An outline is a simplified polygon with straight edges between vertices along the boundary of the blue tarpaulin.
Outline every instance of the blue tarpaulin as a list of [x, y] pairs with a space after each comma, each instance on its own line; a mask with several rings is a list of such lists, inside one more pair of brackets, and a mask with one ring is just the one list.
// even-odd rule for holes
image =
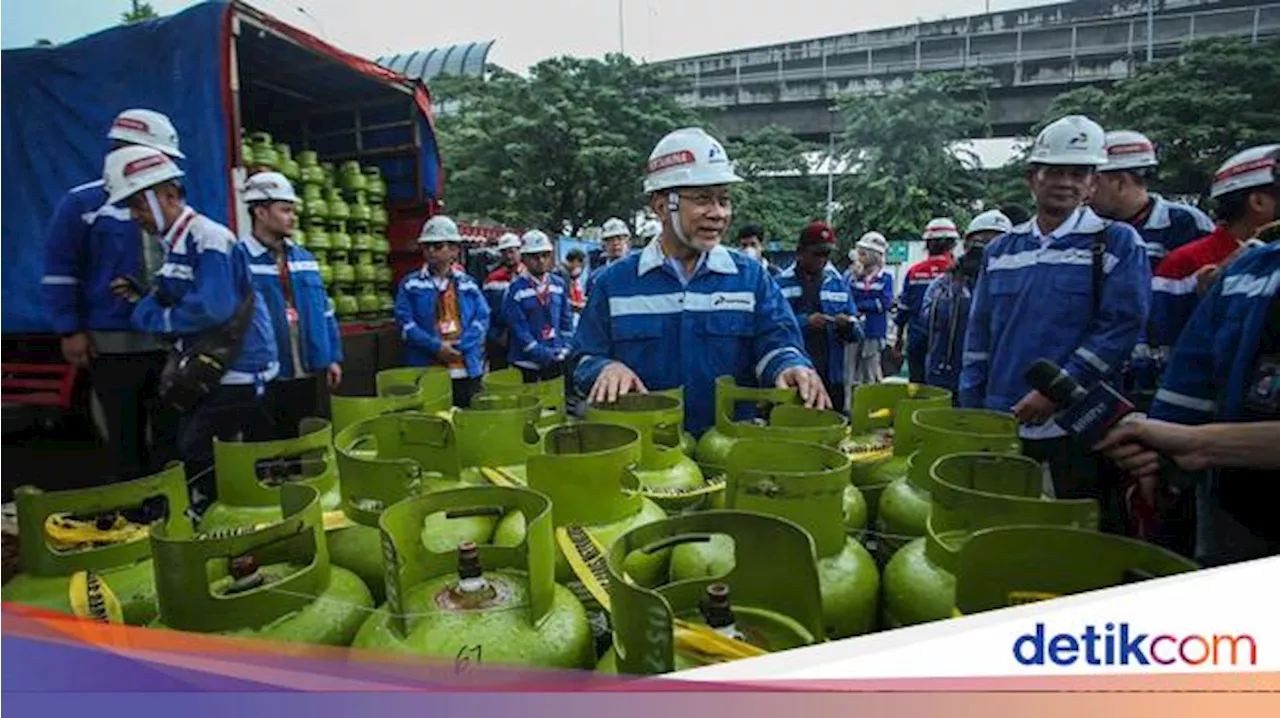
[[[261, 54], [271, 50], [262, 44], [270, 42], [310, 52], [331, 55], [333, 69], [355, 79], [340, 87], [327, 77], [314, 78], [319, 101], [329, 100], [328, 88], [349, 89], [352, 97], [364, 97], [381, 83], [406, 83], [383, 69], [342, 52], [239, 3], [207, 2], [170, 17], [106, 30], [62, 46], [5, 50], [0, 63], [3, 167], [2, 214], [0, 218], [0, 326], [5, 334], [49, 332], [40, 289], [44, 260], [44, 234], [54, 208], [69, 188], [101, 177], [103, 158], [110, 146], [105, 134], [116, 113], [130, 107], [152, 108], [169, 116], [179, 133], [189, 204], [217, 221], [230, 225], [233, 206], [231, 170], [234, 156], [229, 62], [232, 12], [238, 12], [278, 31], [275, 35], [253, 33]], [[426, 90], [420, 86], [403, 96], [420, 108], [418, 176], [427, 197], [437, 197], [439, 174], [438, 158], [428, 115]], [[242, 100], [251, 93], [244, 76], [255, 69], [241, 64]]]

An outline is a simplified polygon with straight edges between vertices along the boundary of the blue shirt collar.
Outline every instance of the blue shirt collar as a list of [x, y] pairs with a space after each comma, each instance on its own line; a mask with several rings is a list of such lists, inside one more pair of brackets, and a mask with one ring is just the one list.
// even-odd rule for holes
[[[1093, 234], [1103, 230], [1107, 225], [1106, 221], [1101, 218], [1089, 206], [1082, 206], [1077, 208], [1070, 217], [1049, 234], [1047, 239], [1051, 241], [1065, 237], [1071, 234]], [[1041, 232], [1034, 216], [1028, 221], [1013, 228], [1012, 234], [1029, 234], [1037, 240], [1045, 239]]]
[[[729, 275], [737, 274], [738, 270], [730, 251], [722, 245], [718, 244], [709, 251], [703, 254], [699, 259], [699, 268], [704, 264], [709, 271]], [[652, 240], [641, 253], [638, 263], [638, 275], [642, 276], [664, 264], [666, 258], [661, 245], [661, 237]]]
[[[267, 252], [268, 248], [252, 234], [249, 234], [240, 240], [245, 244], [247, 252], [252, 256], [256, 258]], [[286, 255], [294, 245], [291, 239], [286, 238], [285, 244]]]

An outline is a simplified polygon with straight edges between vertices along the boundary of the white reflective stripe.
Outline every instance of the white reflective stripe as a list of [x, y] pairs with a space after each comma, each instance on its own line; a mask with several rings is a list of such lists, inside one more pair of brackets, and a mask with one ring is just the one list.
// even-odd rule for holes
[[536, 363], [529, 361], [516, 361], [513, 365], [535, 371], [539, 370], [540, 368]]
[[771, 361], [779, 356], [788, 353], [800, 354], [799, 350], [793, 347], [782, 347], [771, 351], [764, 355], [757, 364], [755, 368], [755, 373], [758, 378], [763, 378], [764, 373]]
[[252, 274], [266, 276], [274, 276], [278, 274], [276, 266], [272, 265], [250, 264], [250, 270]]
[[1131, 355], [1132, 359], [1145, 359], [1154, 358], [1154, 351], [1148, 344], [1140, 343], [1135, 345]]
[[402, 333], [402, 339], [407, 339], [411, 330], [417, 328], [416, 322], [407, 322], [402, 328], [401, 335]]
[[1181, 394], [1163, 388], [1158, 390], [1155, 396], [1155, 400], [1183, 408], [1208, 414], [1217, 413], [1217, 403], [1211, 400], [1202, 399]]
[[535, 348], [538, 344], [536, 340], [530, 342], [521, 349], [527, 352]]
[[924, 278], [914, 278], [910, 279], [908, 283], [911, 285], [926, 285], [931, 284], [935, 277], [926, 277]]
[[166, 335], [173, 333], [171, 317], [172, 308], [165, 308], [162, 314], [163, 324]]
[[99, 218], [104, 218], [114, 219], [120, 221], [131, 221], [131, 216], [128, 209], [118, 207], [109, 204], [105, 204], [97, 210], [81, 214], [81, 220], [86, 225], [92, 225]]
[[798, 298], [802, 296], [802, 291], [801, 287], [795, 286], [781, 287], [781, 293], [783, 297], [789, 299]]
[[220, 383], [226, 385], [250, 385], [255, 384], [259, 381], [264, 383], [269, 382], [276, 378], [279, 372], [279, 362], [272, 361], [264, 371], [257, 373], [244, 372], [232, 370], [225, 373], [221, 379]]
[[319, 272], [319, 262], [312, 260], [305, 260], [301, 261], [291, 261], [287, 264], [290, 272]]
[[879, 292], [884, 290], [884, 284], [881, 282], [864, 287], [866, 290]]
[[1075, 350], [1075, 354], [1099, 372], [1105, 374], [1109, 372], [1111, 368], [1109, 364], [1102, 359], [1095, 353], [1084, 347], [1080, 347]]
[[165, 262], [156, 274], [156, 276], [180, 280], [193, 281], [194, 277], [193, 268], [189, 266]]
[[510, 281], [491, 281], [493, 282], [488, 282], [483, 285], [483, 291], [506, 291], [510, 284]]
[[1275, 294], [1278, 286], [1280, 286], [1280, 270], [1276, 270], [1269, 275], [1255, 275], [1243, 274], [1226, 277], [1223, 281], [1222, 296], [1242, 295], [1249, 297], [1266, 296]]
[[336, 315], [335, 311], [332, 309], [330, 309], [325, 312], [324, 316], [327, 318], [331, 317], [335, 317]]
[[610, 315], [614, 317], [634, 315], [657, 315], [678, 313], [682, 311], [728, 311], [755, 312], [755, 297], [753, 292], [717, 292], [710, 294], [686, 293], [674, 293], [658, 295], [640, 295], [628, 297], [611, 297], [609, 301]]
[[1164, 246], [1158, 242], [1153, 241], [1144, 243], [1149, 258], [1161, 258], [1166, 255], [1166, 250]]
[[522, 301], [525, 299], [536, 296], [537, 292], [534, 288], [527, 288], [516, 292], [512, 296], [515, 301]]
[[80, 284], [80, 280], [74, 276], [56, 275], [45, 275], [40, 282], [45, 285], [76, 285]]
[[1195, 293], [1197, 289], [1197, 280], [1195, 276], [1192, 276], [1181, 279], [1176, 279], [1164, 277], [1152, 277], [1152, 291], [1172, 295], [1181, 296]]
[[962, 361], [966, 363], [971, 362], [984, 362], [989, 361], [990, 357], [989, 353], [983, 352], [969, 352], [965, 351], [962, 356]]
[[404, 283], [404, 289], [415, 290], [434, 288], [433, 284], [428, 280], [420, 278], [411, 278]]
[[849, 298], [849, 294], [846, 292], [822, 291], [820, 293], [820, 300], [830, 302], [843, 303], [847, 302]]
[[[992, 271], [1023, 269], [1040, 264], [1051, 265], [1078, 265], [1089, 266], [1093, 264], [1092, 251], [1088, 249], [1047, 249], [1044, 248], [1003, 255], [990, 259], [987, 264], [987, 270]], [[1103, 262], [1103, 272], [1108, 275], [1120, 261], [1113, 253], [1105, 252]]]
[[452, 367], [448, 369], [450, 377], [457, 379], [468, 378], [468, 370], [464, 367], [460, 368]]

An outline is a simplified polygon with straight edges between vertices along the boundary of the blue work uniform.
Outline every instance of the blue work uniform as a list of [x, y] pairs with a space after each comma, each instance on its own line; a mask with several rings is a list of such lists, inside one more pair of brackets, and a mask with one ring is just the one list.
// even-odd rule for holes
[[[1151, 418], [1193, 425], [1215, 422], [1280, 421], [1280, 242], [1249, 250], [1228, 267], [1199, 303], [1173, 349], [1166, 372], [1148, 413]], [[1222, 468], [1211, 472], [1197, 484], [1197, 558], [1207, 564], [1218, 564], [1262, 557], [1280, 552], [1280, 534], [1272, 512], [1278, 495], [1274, 471]]]
[[[1087, 207], [1080, 207], [1048, 236], [1043, 236], [1034, 218], [988, 244], [984, 253], [984, 265], [974, 291], [966, 336], [959, 390], [960, 406], [1007, 412], [1032, 390], [1024, 374], [1039, 359], [1053, 360], [1085, 388], [1112, 376], [1129, 357], [1148, 312], [1150, 300], [1150, 268], [1140, 236], [1127, 224], [1103, 220]], [[1066, 435], [1052, 420], [1042, 425], [1021, 427], [1023, 439], [1049, 439]], [[1093, 296], [1094, 240], [1103, 241], [1101, 296]]]
[[511, 331], [512, 340], [508, 348], [508, 358], [512, 365], [532, 370], [539, 370], [565, 358], [574, 334], [574, 313], [569, 301], [568, 288], [564, 278], [553, 272], [547, 272], [541, 282], [525, 271], [512, 281], [502, 304], [504, 318]]
[[850, 276], [849, 281], [854, 302], [858, 311], [864, 318], [863, 332], [866, 339], [873, 340], [882, 340], [886, 338], [888, 325], [887, 316], [893, 305], [894, 295], [892, 274], [882, 268], [876, 274], [866, 277]]
[[[411, 273], [402, 280], [395, 302], [394, 314], [401, 329], [404, 363], [408, 366], [429, 366], [439, 364], [437, 357], [443, 343], [437, 321], [437, 311], [440, 292], [427, 268], [423, 267], [420, 271]], [[456, 292], [460, 316], [460, 335], [453, 347], [462, 354], [465, 367], [459, 370], [449, 369], [453, 379], [480, 378], [484, 372], [484, 341], [489, 327], [490, 315], [488, 302], [474, 279], [456, 267], [448, 277]]]
[[341, 342], [333, 305], [325, 290], [314, 255], [291, 241], [285, 240], [284, 251], [287, 286], [291, 296], [285, 299], [286, 283], [282, 281], [282, 268], [276, 254], [250, 234], [243, 239], [238, 248], [244, 253], [249, 266], [255, 288], [264, 299], [272, 323], [274, 340], [281, 367], [279, 377], [283, 380], [323, 372], [332, 364], [344, 361]]
[[816, 306], [804, 297], [804, 288], [795, 265], [783, 270], [776, 279], [783, 297], [789, 302], [805, 340], [806, 350], [821, 375], [830, 393], [843, 388], [845, 344], [862, 340], [862, 329], [857, 321], [842, 330], [832, 321], [817, 331], [808, 327], [809, 315], [816, 311], [829, 316], [844, 314], [852, 318], [857, 314], [848, 285], [838, 270], [830, 263], [823, 268]]
[[925, 362], [925, 383], [950, 390], [955, 395], [958, 391], [965, 339], [974, 287], [955, 268], [934, 280], [924, 292], [921, 309], [927, 340], [927, 350]]
[[758, 261], [718, 245], [701, 256], [690, 277], [679, 263], [665, 257], [660, 241], [655, 239], [641, 252], [618, 261], [599, 276], [577, 328], [571, 354], [577, 359], [572, 381], [579, 392], [587, 395], [607, 363], [617, 360], [632, 369], [649, 390], [662, 390], [683, 387], [686, 404], [685, 427], [696, 436], [715, 424], [715, 379], [731, 375], [739, 384], [772, 386], [783, 371], [795, 366], [813, 367], [802, 350], [803, 340], [794, 315], [778, 287]]

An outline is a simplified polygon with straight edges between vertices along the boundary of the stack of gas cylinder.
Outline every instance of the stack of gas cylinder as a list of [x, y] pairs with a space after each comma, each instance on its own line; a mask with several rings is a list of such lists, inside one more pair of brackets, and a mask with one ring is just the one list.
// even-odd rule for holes
[[215, 443], [217, 501], [196, 521], [189, 517], [184, 471], [179, 463], [154, 476], [101, 488], [51, 493], [24, 486], [15, 492], [24, 571], [3, 587], [3, 598], [105, 622], [395, 652], [453, 660], [461, 669], [490, 663], [654, 675], [1195, 569], [1194, 563], [1154, 546], [1097, 532], [1098, 508], [1093, 502], [1046, 499], [1038, 464], [1022, 455], [1013, 418], [993, 412], [953, 409], [946, 391], [908, 384], [860, 387], [850, 417], [804, 408], [793, 390], [741, 388], [727, 378], [718, 381], [716, 426], [696, 441], [681, 430], [684, 407], [680, 391], [656, 392], [588, 408], [582, 421], [567, 417], [561, 380], [526, 385], [513, 369], [491, 373], [470, 409], [451, 407], [451, 381], [443, 369], [402, 368], [379, 373], [374, 396], [333, 396], [331, 420], [308, 418], [291, 440]]
[[388, 215], [386, 207], [387, 187], [378, 166], [361, 166], [357, 161], [345, 161], [338, 165], [320, 161], [315, 150], [300, 151], [295, 159], [288, 144], [273, 142], [270, 134], [263, 132], [245, 134], [242, 147], [246, 168], [278, 170], [293, 183], [301, 201], [293, 240], [311, 251], [317, 258], [323, 280], [330, 293], [339, 320], [390, 317], [393, 309], [392, 270], [388, 263], [390, 245], [387, 237]]

